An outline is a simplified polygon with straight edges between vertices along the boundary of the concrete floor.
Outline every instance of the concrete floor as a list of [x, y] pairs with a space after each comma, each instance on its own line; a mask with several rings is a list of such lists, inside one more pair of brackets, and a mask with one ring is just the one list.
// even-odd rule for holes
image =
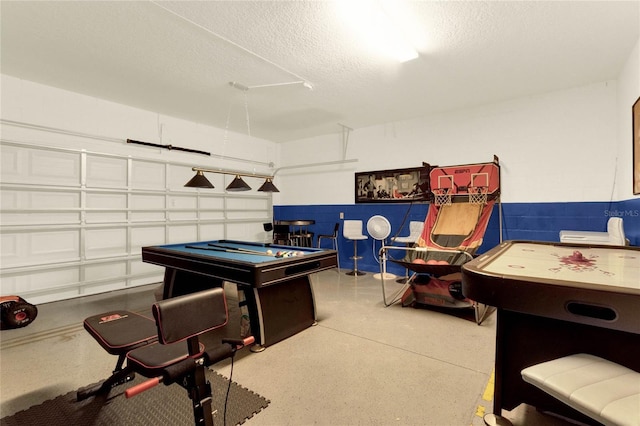
[[[402, 308], [398, 303], [386, 308], [382, 302], [381, 281], [370, 274], [355, 278], [331, 269], [312, 276], [317, 308], [318, 324], [259, 353], [252, 353], [245, 349], [236, 357], [232, 380], [270, 400], [270, 405], [244, 424], [251, 425], [482, 425], [482, 412], [491, 412], [491, 392], [486, 392], [493, 368], [496, 315], [492, 315], [479, 326], [475, 322], [427, 309]], [[104, 351], [81, 327], [84, 317], [115, 308], [146, 312], [154, 300], [156, 284], [117, 292], [40, 305], [37, 320], [23, 329], [2, 331], [0, 359], [0, 416], [7, 416], [36, 404], [107, 377], [115, 364], [115, 358]], [[567, 425], [564, 421], [541, 414], [531, 407], [524, 405], [504, 414], [516, 425]], [[229, 362], [223, 362], [213, 368], [228, 377], [230, 372]], [[390, 293], [402, 286], [389, 279], [386, 284]], [[235, 295], [235, 286], [229, 284], [226, 289], [231, 303]], [[239, 322], [237, 311], [232, 313], [232, 323]]]

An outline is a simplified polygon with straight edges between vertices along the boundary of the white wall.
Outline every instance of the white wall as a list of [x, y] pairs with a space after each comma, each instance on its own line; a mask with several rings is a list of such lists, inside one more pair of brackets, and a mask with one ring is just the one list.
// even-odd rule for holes
[[[355, 130], [350, 137], [346, 157], [361, 160], [347, 171], [317, 173], [311, 168], [291, 176], [284, 170], [279, 182], [283, 190], [282, 204], [340, 204], [353, 202], [353, 172], [419, 166], [423, 161], [433, 165], [451, 165], [491, 161], [494, 153], [501, 159], [503, 202], [605, 201], [611, 199], [616, 175], [618, 136], [618, 90], [616, 81], [606, 81], [591, 85], [474, 108]], [[284, 144], [282, 148], [281, 165], [301, 163], [300, 158], [340, 159], [341, 145], [339, 134]], [[297, 184], [304, 172], [304, 186]]]
[[282, 193], [273, 203], [285, 205], [324, 204], [349, 204], [354, 202], [353, 172], [419, 166], [423, 161], [435, 165], [449, 165], [491, 161], [493, 153], [500, 158], [502, 177], [502, 202], [618, 201], [634, 198], [632, 187], [632, 136], [631, 107], [640, 95], [640, 39], [630, 54], [617, 79], [465, 110], [461, 110], [355, 130], [351, 133], [346, 146], [337, 125], [336, 134], [281, 145], [280, 166], [358, 158], [358, 163], [339, 166], [282, 171], [278, 180]]

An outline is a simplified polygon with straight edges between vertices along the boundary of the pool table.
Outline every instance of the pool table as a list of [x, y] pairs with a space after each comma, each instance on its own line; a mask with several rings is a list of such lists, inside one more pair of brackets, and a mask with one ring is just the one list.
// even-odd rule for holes
[[[317, 272], [335, 267], [337, 263], [336, 250], [320, 249], [228, 240], [197, 242], [142, 247], [142, 261], [165, 267], [163, 299], [224, 285], [224, 281], [235, 283], [244, 295], [252, 333], [257, 343], [251, 349], [255, 352], [295, 334], [314, 324], [316, 320], [316, 313], [313, 292], [309, 275]], [[297, 252], [297, 256], [277, 257], [278, 252], [285, 253]]]
[[470, 299], [497, 307], [497, 319], [493, 416], [500, 416], [502, 409], [511, 410], [523, 402], [541, 409], [553, 411], [586, 423], [590, 421], [523, 380], [521, 376], [522, 369], [543, 362], [581, 352], [592, 354], [640, 372], [640, 251], [639, 247], [571, 244], [527, 241], [506, 241], [462, 266], [462, 293]]

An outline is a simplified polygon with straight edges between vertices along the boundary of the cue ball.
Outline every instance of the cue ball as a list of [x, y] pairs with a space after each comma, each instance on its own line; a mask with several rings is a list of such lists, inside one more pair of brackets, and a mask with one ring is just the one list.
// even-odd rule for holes
[[266, 253], [268, 255], [272, 255], [273, 254], [272, 250], [267, 250]]

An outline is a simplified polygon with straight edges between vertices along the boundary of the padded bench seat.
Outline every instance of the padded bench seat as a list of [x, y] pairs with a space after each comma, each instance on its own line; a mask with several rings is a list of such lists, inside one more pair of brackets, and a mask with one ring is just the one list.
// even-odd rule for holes
[[116, 310], [92, 316], [84, 320], [84, 329], [110, 354], [119, 356], [115, 368], [109, 378], [101, 382], [78, 389], [77, 394], [77, 400], [80, 401], [102, 392], [106, 392], [113, 387], [133, 380], [135, 373], [125, 363], [127, 353], [137, 348], [142, 348], [158, 340], [158, 334], [155, 321], [142, 315], [133, 312], [122, 310]]
[[607, 425], [627, 425], [640, 426], [640, 373], [604, 359], [588, 354], [575, 354], [524, 368], [521, 373], [524, 380], [537, 387], [573, 408], [601, 423]]
[[158, 334], [155, 321], [142, 315], [133, 312], [121, 310], [116, 310], [92, 316], [84, 320], [83, 324], [85, 329], [109, 354], [116, 355], [124, 355], [133, 349], [147, 345], [157, 340]]

